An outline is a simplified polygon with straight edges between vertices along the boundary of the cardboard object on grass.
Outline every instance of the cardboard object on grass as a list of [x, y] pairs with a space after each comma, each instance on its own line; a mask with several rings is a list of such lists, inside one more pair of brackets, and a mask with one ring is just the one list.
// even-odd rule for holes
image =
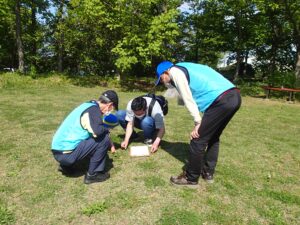
[[131, 146], [130, 149], [130, 156], [150, 156], [150, 154], [149, 147], [147, 146]]

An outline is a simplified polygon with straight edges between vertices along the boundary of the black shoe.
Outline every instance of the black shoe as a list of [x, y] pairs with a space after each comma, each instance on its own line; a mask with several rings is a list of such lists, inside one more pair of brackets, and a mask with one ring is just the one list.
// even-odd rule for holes
[[75, 173], [75, 171], [73, 167], [63, 166], [65, 165], [59, 165], [58, 170], [60, 172], [65, 175], [71, 175]]
[[193, 187], [197, 187], [198, 183], [199, 182], [193, 181], [189, 181], [187, 178], [186, 173], [184, 170], [183, 173], [178, 176], [173, 176], [170, 178], [170, 182], [175, 185], [188, 186]]
[[85, 184], [89, 184], [97, 182], [102, 182], [106, 180], [110, 177], [110, 174], [107, 172], [98, 172], [93, 175], [90, 175], [87, 173], [84, 178], [84, 182]]
[[202, 178], [208, 183], [213, 183], [214, 181], [213, 174], [207, 172], [203, 172], [202, 174]]

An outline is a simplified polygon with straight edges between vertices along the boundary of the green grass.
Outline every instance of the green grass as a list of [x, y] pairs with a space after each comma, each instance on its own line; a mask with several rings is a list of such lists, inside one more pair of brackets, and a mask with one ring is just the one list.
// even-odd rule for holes
[[[59, 124], [72, 109], [84, 101], [96, 98], [106, 89], [102, 87], [79, 87], [54, 77], [50, 77], [38, 80], [12, 76], [12, 80], [2, 79], [0, 74], [0, 224], [134, 224], [188, 224], [300, 224], [300, 182], [299, 178], [300, 164], [300, 103], [289, 104], [281, 100], [266, 100], [258, 98], [243, 97], [242, 107], [227, 127], [222, 136], [219, 160], [215, 176], [215, 183], [210, 185], [201, 180], [198, 188], [194, 189], [175, 187], [169, 184], [169, 176], [179, 174], [188, 156], [189, 140], [189, 133], [193, 125], [192, 119], [185, 108], [176, 104], [176, 100], [170, 99], [169, 113], [166, 118], [166, 135], [158, 152], [146, 158], [130, 158], [128, 151], [118, 150], [116, 154], [109, 153], [110, 160], [106, 163], [112, 177], [107, 181], [99, 184], [83, 185], [83, 175], [75, 177], [66, 177], [57, 172], [57, 164], [50, 153], [50, 145], [52, 137]], [[144, 93], [140, 92], [126, 92], [119, 89], [120, 101], [120, 108], [124, 108], [130, 99]], [[112, 138], [118, 147], [122, 140], [123, 131], [119, 127], [112, 132]]]

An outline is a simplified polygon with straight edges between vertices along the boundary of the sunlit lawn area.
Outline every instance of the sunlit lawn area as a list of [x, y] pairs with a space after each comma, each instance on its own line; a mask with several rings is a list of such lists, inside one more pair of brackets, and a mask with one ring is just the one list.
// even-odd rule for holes
[[[176, 99], [171, 99], [169, 105], [169, 113], [166, 118], [166, 135], [158, 152], [149, 157], [131, 158], [128, 151], [119, 150], [114, 154], [109, 153], [107, 167], [112, 177], [104, 183], [88, 185], [83, 184], [83, 171], [74, 177], [67, 177], [57, 172], [57, 164], [50, 153], [50, 145], [53, 134], [62, 120], [74, 107], [87, 100], [97, 98], [105, 88], [101, 87], [88, 88], [69, 85], [40, 85], [36, 83], [31, 85], [3, 86], [0, 90], [0, 204], [0, 224], [134, 224], [185, 224], [190, 225], [197, 224], [300, 224], [300, 103], [290, 104], [283, 101], [244, 97], [241, 108], [223, 133], [219, 160], [214, 184], [207, 184], [201, 180], [197, 189], [173, 187], [169, 182], [170, 176], [179, 174], [187, 158], [189, 140], [188, 136], [193, 124], [192, 119], [185, 107], [177, 105]], [[130, 99], [144, 93], [140, 92], [120, 92], [120, 108], [124, 108]], [[113, 139], [118, 149], [124, 133], [119, 126], [111, 132]]]

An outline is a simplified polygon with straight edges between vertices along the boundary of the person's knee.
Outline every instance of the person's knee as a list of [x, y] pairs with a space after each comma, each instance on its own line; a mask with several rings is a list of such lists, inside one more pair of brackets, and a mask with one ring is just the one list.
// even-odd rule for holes
[[115, 113], [115, 114], [119, 122], [119, 123], [123, 129], [125, 129], [127, 124], [126, 120], [125, 119], [126, 115], [126, 111], [124, 110], [120, 110]]
[[204, 140], [203, 140], [200, 138], [195, 138], [197, 139], [192, 139], [190, 142], [190, 151], [193, 153], [198, 153], [203, 152], [201, 153], [205, 152], [208, 146], [208, 142]]
[[56, 160], [58, 161], [60, 165], [67, 166], [71, 166], [76, 163], [76, 158], [68, 157], [68, 158], [66, 157], [62, 157], [64, 158], [60, 158]]
[[96, 145], [96, 149], [107, 149], [111, 147], [111, 141], [109, 135], [106, 135], [102, 138], [104, 139], [99, 139], [95, 140], [97, 147]]
[[124, 110], [118, 110], [115, 114], [119, 121], [125, 121], [126, 113], [126, 111]]
[[152, 117], [146, 116], [141, 122], [141, 127], [154, 127], [154, 119]]

